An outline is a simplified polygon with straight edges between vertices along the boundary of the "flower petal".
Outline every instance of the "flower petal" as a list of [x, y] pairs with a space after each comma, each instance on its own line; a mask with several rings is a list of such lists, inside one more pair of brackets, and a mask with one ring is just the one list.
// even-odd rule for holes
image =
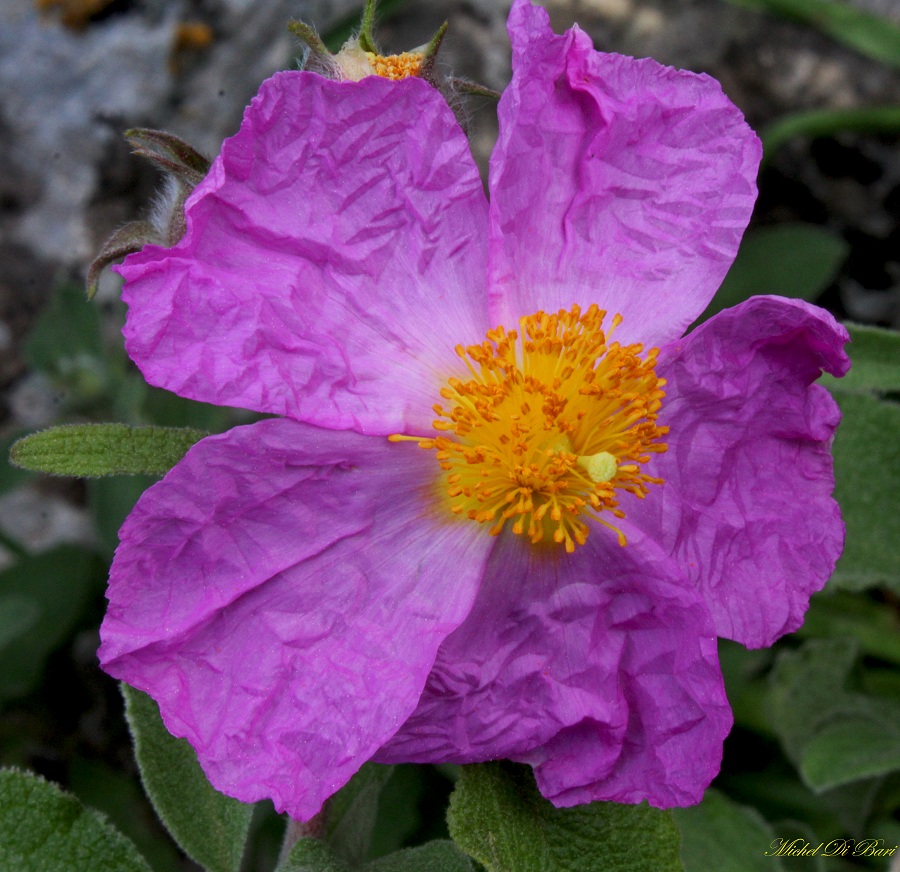
[[671, 560], [641, 532], [629, 529], [629, 544], [623, 549], [609, 532], [599, 527], [592, 530], [586, 544], [570, 556], [557, 549], [536, 550], [517, 536], [504, 535], [490, 558], [476, 603], [466, 621], [444, 641], [416, 712], [375, 758], [383, 762], [414, 761], [473, 762], [507, 756], [534, 764], [541, 790], [557, 804], [567, 805], [601, 798], [635, 802], [645, 798], [662, 805], [694, 800], [715, 774], [721, 758], [721, 743], [732, 723], [718, 667], [712, 624], [706, 607]]
[[442, 97], [422, 80], [390, 81], [372, 76], [360, 82], [333, 82], [309, 73], [283, 72], [265, 82], [246, 113], [239, 133], [230, 139], [187, 204], [187, 235], [171, 249], [149, 246], [126, 260], [119, 270], [126, 279], [124, 298], [130, 307], [125, 332], [127, 350], [150, 382], [194, 399], [286, 415], [323, 426], [381, 434], [430, 425], [436, 390], [458, 365], [453, 346], [482, 339], [487, 328], [485, 286], [487, 208], [482, 186], [463, 134]]
[[146, 492], [124, 526], [110, 578], [109, 609], [102, 628], [101, 662], [108, 672], [153, 695], [172, 734], [189, 738], [214, 786], [248, 803], [267, 796], [294, 817], [308, 819], [396, 730], [415, 707], [441, 641], [465, 618], [473, 600], [491, 542], [473, 524], [436, 519], [422, 494], [422, 481], [432, 473], [433, 459], [402, 450], [382, 439], [319, 429], [291, 421], [269, 420], [203, 440], [159, 483]]
[[500, 135], [491, 163], [491, 239], [489, 277], [493, 322], [508, 324], [539, 309], [550, 311], [593, 303], [625, 318], [616, 338], [624, 344], [639, 341], [648, 346], [678, 338], [712, 298], [734, 257], [756, 196], [755, 178], [761, 154], [759, 141], [713, 78], [662, 66], [652, 61], [595, 52], [588, 36], [576, 27], [559, 36], [551, 32], [546, 10], [518, 0], [510, 15], [509, 30], [513, 45], [514, 76], [499, 105]]
[[684, 339], [662, 349], [656, 371], [668, 381], [660, 421], [670, 426], [667, 453], [656, 456], [647, 470], [666, 480], [643, 501], [624, 506], [629, 518], [667, 548], [703, 593], [715, 618], [717, 633], [752, 647], [766, 646], [801, 625], [810, 595], [824, 586], [842, 549], [844, 529], [834, 500], [831, 443], [841, 413], [827, 390], [811, 383], [825, 370], [837, 376], [845, 374], [850, 363], [842, 348], [849, 335], [826, 311], [802, 302], [772, 297], [757, 297], [714, 317]]

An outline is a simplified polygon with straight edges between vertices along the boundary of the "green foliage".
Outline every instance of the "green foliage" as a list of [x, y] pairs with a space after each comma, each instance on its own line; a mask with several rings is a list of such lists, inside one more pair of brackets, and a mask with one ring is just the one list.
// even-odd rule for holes
[[210, 872], [236, 872], [240, 867], [253, 807], [223, 795], [209, 784], [189, 743], [185, 740], [171, 736], [165, 727], [156, 704], [149, 696], [123, 684], [122, 689], [126, 705], [126, 716], [134, 741], [135, 753], [144, 786], [158, 815], [173, 837], [188, 855]]
[[900, 592], [900, 551], [897, 547], [897, 495], [900, 483], [900, 404], [880, 401], [876, 398], [834, 391], [843, 414], [833, 447], [836, 481], [835, 495], [841, 507], [847, 531], [844, 549], [830, 586], [854, 590], [883, 585]]
[[38, 776], [12, 769], [0, 769], [0, 868], [17, 872], [150, 872], [150, 868], [131, 842], [110, 826], [100, 814], [83, 806], [79, 801]]
[[863, 654], [900, 666], [900, 613], [888, 604], [876, 602], [868, 598], [838, 591], [824, 593], [813, 597], [803, 625], [796, 635], [806, 638], [846, 638], [855, 640], [860, 646]]
[[339, 858], [353, 867], [364, 861], [369, 856], [373, 832], [377, 816], [379, 797], [392, 772], [392, 767], [369, 763], [363, 766], [338, 793], [329, 800], [324, 820], [322, 838]]
[[294, 846], [288, 857], [278, 868], [278, 872], [474, 872], [474, 866], [467, 856], [449, 841], [435, 841], [423, 846], [402, 850], [363, 865], [346, 863], [336, 855], [326, 843], [315, 838], [301, 838]]
[[297, 841], [289, 855], [278, 867], [277, 872], [352, 872], [351, 867], [335, 856], [326, 843], [314, 838], [304, 837]]
[[30, 693], [40, 680], [47, 657], [70, 635], [80, 618], [95, 586], [96, 575], [94, 559], [90, 552], [71, 546], [62, 546], [42, 554], [25, 557], [9, 568], [0, 572], [0, 703]]
[[681, 857], [686, 872], [778, 872], [785, 868], [778, 857], [766, 856], [765, 852], [777, 837], [773, 829], [756, 810], [736, 803], [717, 791], [711, 789], [706, 792], [702, 804], [688, 808], [674, 809], [672, 813], [681, 835]]
[[303, 870], [333, 872], [360, 868], [370, 855], [373, 833], [378, 813], [379, 799], [386, 784], [392, 775], [393, 767], [369, 763], [363, 766], [342, 789], [329, 799], [314, 826], [294, 825], [304, 830], [315, 830], [316, 838], [301, 838], [292, 849], [289, 856], [279, 868], [279, 872], [299, 872]]
[[796, 765], [805, 784], [817, 793], [854, 782], [900, 770], [900, 697], [882, 697], [866, 692], [856, 671], [859, 649], [853, 640], [810, 640], [798, 650], [782, 653], [771, 676], [767, 708], [772, 723], [788, 756]]
[[730, 0], [738, 5], [775, 13], [816, 28], [844, 44], [877, 61], [900, 68], [900, 28], [890, 20], [867, 11], [843, 0]]
[[829, 586], [855, 590], [885, 585], [900, 593], [900, 550], [896, 546], [896, 495], [900, 487], [900, 404], [894, 399], [900, 391], [900, 334], [882, 329], [847, 324], [851, 337], [849, 352], [854, 365], [843, 380], [823, 376], [822, 383], [832, 391], [844, 415], [834, 442], [836, 494], [847, 528], [845, 548]]
[[448, 817], [451, 836], [458, 845], [492, 872], [667, 872], [681, 870], [678, 832], [670, 814], [644, 805], [635, 806], [601, 802], [559, 810], [538, 793], [530, 767], [501, 763], [488, 763], [465, 767], [452, 797]]
[[474, 866], [470, 859], [464, 854], [450, 841], [438, 840], [419, 847], [401, 850], [368, 864], [364, 868], [365, 872], [474, 872]]
[[865, 325], [849, 323], [845, 325], [850, 333], [851, 344], [847, 347], [853, 364], [849, 373], [839, 380], [827, 375], [822, 377], [822, 383], [834, 391], [869, 395], [874, 394], [878, 395], [900, 393], [900, 332]]
[[721, 287], [699, 320], [702, 322], [718, 312], [759, 294], [773, 294], [812, 301], [831, 283], [847, 256], [849, 248], [841, 238], [818, 226], [799, 223], [778, 225], [746, 234], [742, 242], [738, 254]]
[[163, 475], [177, 463], [191, 446], [208, 434], [199, 430], [156, 427], [133, 427], [123, 424], [76, 424], [55, 427], [30, 435], [16, 442], [10, 452], [10, 460], [19, 467], [50, 474], [89, 477], [109, 475]]
[[790, 139], [801, 136], [812, 138], [832, 136], [840, 131], [855, 131], [871, 134], [892, 134], [900, 131], [900, 107], [892, 106], [813, 110], [794, 113], [782, 118], [766, 127], [760, 134], [764, 149], [763, 166], [770, 160], [780, 147]]
[[57, 290], [35, 324], [25, 343], [25, 359], [31, 368], [64, 377], [74, 372], [80, 363], [93, 360], [90, 369], [96, 369], [105, 352], [100, 314], [96, 307], [87, 305], [80, 289], [73, 285], [61, 285]]
[[[34, 478], [34, 473], [16, 467], [9, 463], [5, 463], [0, 460], [0, 494], [5, 493], [26, 484]], [[16, 434], [0, 440], [0, 459], [9, 457], [10, 450], [14, 442], [20, 437]]]
[[93, 758], [76, 756], [68, 770], [67, 789], [84, 804], [106, 816], [111, 824], [133, 842], [140, 852], [156, 872], [171, 872], [183, 866], [183, 855], [172, 840], [165, 837], [138, 781], [128, 769], [118, 768]]

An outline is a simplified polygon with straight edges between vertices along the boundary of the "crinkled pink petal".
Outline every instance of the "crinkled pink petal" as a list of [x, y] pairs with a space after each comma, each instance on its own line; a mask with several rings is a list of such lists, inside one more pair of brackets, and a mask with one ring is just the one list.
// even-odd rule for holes
[[372, 76], [360, 82], [333, 82], [309, 73], [283, 72], [265, 82], [246, 113], [239, 133], [228, 141], [187, 204], [187, 235], [171, 249], [148, 246], [121, 265], [129, 311], [125, 332], [127, 349], [150, 383], [194, 399], [285, 415], [323, 426], [382, 434], [430, 425], [435, 393], [458, 362], [453, 350], [456, 343], [481, 341], [487, 328], [485, 288], [487, 207], [481, 182], [463, 134], [442, 97], [422, 80], [390, 81]]
[[383, 762], [416, 761], [470, 762], [510, 756], [535, 765], [542, 792], [559, 805], [602, 798], [670, 805], [694, 801], [717, 771], [723, 738], [732, 724], [718, 667], [712, 622], [705, 605], [672, 561], [655, 544], [636, 530], [630, 531], [629, 544], [623, 549], [606, 529], [594, 527], [585, 545], [570, 555], [556, 549], [534, 549], [520, 537], [505, 534], [491, 555], [476, 603], [467, 619], [443, 644], [417, 710], [375, 758]]
[[621, 343], [642, 342], [649, 347], [677, 338], [706, 307], [732, 262], [756, 196], [755, 178], [761, 154], [760, 142], [714, 79], [641, 60], [594, 51], [589, 37], [576, 27], [559, 36], [552, 33], [545, 9], [517, 0], [510, 15], [514, 75], [499, 104], [500, 136], [491, 161], [491, 233], [489, 278], [493, 322], [513, 325], [522, 315], [593, 303], [625, 319], [616, 337]]
[[833, 493], [831, 441], [841, 413], [828, 391], [812, 383], [824, 370], [840, 377], [850, 366], [843, 348], [849, 335], [826, 311], [803, 302], [772, 297], [756, 297], [716, 316], [689, 335], [661, 350], [657, 372], [668, 381], [660, 421], [670, 427], [667, 452], [654, 458], [647, 471], [666, 480], [641, 502], [630, 502], [627, 516], [673, 555], [705, 596], [716, 622], [717, 634], [753, 647], [767, 646], [800, 626], [811, 594], [824, 586], [842, 549], [844, 529]]
[[147, 491], [125, 524], [111, 573], [100, 657], [106, 671], [154, 696], [171, 733], [188, 738], [214, 786], [248, 803], [266, 797], [295, 818], [307, 819], [396, 731], [415, 707], [441, 641], [468, 615], [491, 543], [475, 525], [435, 518], [421, 487], [435, 467], [433, 459], [410, 451], [398, 460], [398, 448], [383, 439], [319, 429], [288, 420], [269, 420], [200, 441], [162, 481]]

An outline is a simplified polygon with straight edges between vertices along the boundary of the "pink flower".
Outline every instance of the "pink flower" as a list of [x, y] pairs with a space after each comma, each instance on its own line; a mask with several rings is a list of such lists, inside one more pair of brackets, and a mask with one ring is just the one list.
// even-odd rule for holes
[[843, 527], [834, 501], [830, 442], [840, 414], [817, 375], [846, 372], [845, 332], [827, 313], [799, 301], [760, 296], [681, 336], [705, 308], [734, 257], [754, 200], [760, 144], [713, 79], [596, 51], [578, 28], [554, 36], [544, 10], [516, 0], [510, 19], [515, 75], [499, 106], [501, 133], [492, 159], [489, 205], [463, 135], [440, 95], [420, 80], [335, 82], [291, 71], [268, 79], [188, 204], [186, 236], [171, 249], [149, 246], [124, 262], [127, 349], [150, 382], [191, 398], [283, 416], [207, 438], [142, 498], [120, 532], [100, 655], [105, 670], [154, 696], [172, 733], [189, 738], [214, 786], [247, 802], [268, 797], [295, 818], [309, 818], [364, 762], [520, 760], [532, 764], [542, 793], [561, 807], [600, 799], [668, 806], [695, 803], [717, 771], [731, 718], [717, 663], [716, 634], [760, 647], [799, 626], [811, 593], [823, 586], [841, 550]]

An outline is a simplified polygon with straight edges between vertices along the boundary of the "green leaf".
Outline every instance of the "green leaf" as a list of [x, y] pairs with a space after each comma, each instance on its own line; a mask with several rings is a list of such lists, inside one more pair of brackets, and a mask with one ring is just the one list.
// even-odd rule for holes
[[96, 583], [101, 583], [97, 575], [95, 560], [90, 552], [71, 546], [64, 546], [42, 554], [27, 557], [0, 573], [0, 634], [4, 637], [0, 646], [0, 703], [30, 693], [39, 682], [47, 657], [69, 637], [83, 614]]
[[150, 868], [131, 842], [108, 824], [102, 815], [85, 807], [76, 799], [36, 775], [13, 769], [0, 769], [0, 868], [17, 872], [150, 872]]
[[670, 814], [644, 805], [636, 806], [611, 803], [597, 803], [559, 810], [539, 794], [529, 767], [503, 763], [488, 763], [465, 767], [451, 799], [448, 820], [451, 836], [458, 846], [493, 872], [664, 872], [681, 872], [678, 831]]
[[769, 227], [747, 234], [742, 241], [738, 254], [721, 287], [699, 320], [702, 322], [723, 309], [736, 305], [754, 295], [773, 294], [812, 301], [829, 285], [849, 253], [849, 247], [844, 240], [819, 226], [795, 223]]
[[[825, 726], [819, 734], [810, 739], [803, 752], [801, 767], [806, 781], [821, 791], [845, 784], [852, 780], [858, 780], [900, 770], [900, 729], [886, 730], [883, 720], [877, 723], [854, 719]], [[900, 705], [894, 708], [896, 717], [900, 717]]]
[[111, 766], [96, 759], [75, 756], [68, 768], [68, 791], [86, 805], [104, 814], [112, 825], [132, 841], [153, 869], [163, 872], [179, 869], [183, 866], [183, 855], [172, 840], [163, 833], [139, 783], [129, 771]]
[[63, 285], [58, 287], [46, 308], [41, 313], [26, 341], [24, 349], [26, 360], [30, 367], [52, 374], [57, 374], [69, 368], [67, 362], [87, 357], [101, 359], [105, 353], [100, 312], [85, 300], [81, 288], [71, 285]]
[[817, 793], [850, 783], [900, 770], [900, 700], [875, 696], [861, 690], [855, 673], [859, 652], [858, 645], [853, 640], [809, 640], [798, 651], [784, 652], [779, 658], [771, 676], [767, 710], [787, 755], [797, 766], [804, 782]]
[[198, 430], [154, 427], [133, 427], [123, 424], [78, 424], [55, 427], [30, 435], [14, 443], [10, 452], [10, 461], [18, 466], [43, 473], [88, 477], [129, 474], [162, 475], [174, 466], [191, 446], [208, 434]]
[[21, 594], [12, 593], [8, 594], [0, 594], [0, 658], [2, 658], [3, 649], [12, 642], [30, 632], [37, 624], [41, 615], [41, 608], [32, 598]]
[[889, 19], [866, 11], [842, 0], [731, 0], [738, 5], [772, 12], [816, 28], [846, 45], [875, 60], [896, 67], [900, 67], [900, 28]]
[[839, 379], [825, 374], [820, 382], [831, 390], [846, 393], [900, 393], [900, 332], [860, 324], [846, 323], [851, 342], [847, 349], [853, 364], [847, 375]]
[[739, 644], [726, 639], [718, 639], [719, 662], [736, 724], [766, 736], [772, 736], [771, 728], [765, 717], [762, 704], [766, 689], [765, 676], [770, 668], [773, 654], [769, 649], [750, 650]]
[[[847, 529], [844, 549], [829, 586], [858, 591], [873, 586], [885, 585], [900, 593], [900, 551], [897, 547], [896, 525], [897, 513], [896, 497], [900, 487], [900, 404], [865, 395], [833, 390], [844, 417], [838, 427], [833, 448], [836, 484], [835, 492]], [[870, 378], [863, 373], [864, 382]]]
[[828, 585], [828, 592], [813, 597], [801, 628], [796, 632], [799, 638], [835, 638], [848, 637], [858, 641], [864, 654], [900, 666], [900, 613], [889, 603], [877, 603], [868, 598], [833, 590], [833, 582]]
[[686, 872], [774, 872], [785, 867], [772, 852], [777, 849], [776, 834], [770, 825], [755, 809], [737, 804], [719, 792], [708, 789], [701, 804], [693, 807], [676, 809], [672, 812], [681, 834], [681, 856]]
[[[439, 791], [435, 790], [435, 785], [445, 786], [443, 776], [433, 767], [410, 764], [402, 764], [393, 767], [393, 771], [379, 798], [378, 812], [372, 838], [370, 857], [377, 857], [391, 853], [410, 843], [416, 843], [410, 839], [423, 825], [422, 804], [427, 789], [430, 803], [440, 803]], [[445, 801], [440, 807], [446, 807]], [[446, 839], [446, 830], [442, 835]], [[449, 788], [446, 795], [449, 799]]]
[[419, 847], [401, 850], [378, 859], [364, 867], [364, 872], [474, 872], [474, 866], [469, 858], [464, 854], [450, 841], [438, 840]]
[[[33, 480], [34, 474], [26, 470], [20, 469], [9, 463], [5, 463], [0, 459], [0, 494], [10, 491]], [[18, 433], [0, 441], [0, 458], [7, 458], [13, 443], [22, 435]]]
[[321, 836], [338, 857], [353, 868], [368, 858], [378, 811], [378, 801], [382, 790], [392, 774], [393, 767], [369, 763], [363, 766], [343, 788], [328, 801], [324, 815], [324, 825]]
[[315, 838], [301, 838], [293, 847], [287, 859], [278, 865], [277, 872], [351, 872], [353, 867], [349, 866], [337, 857], [325, 843]]
[[210, 785], [200, 766], [195, 753], [187, 741], [170, 735], [161, 719], [157, 705], [149, 696], [126, 685], [121, 684], [126, 706], [126, 717], [133, 737], [136, 757], [145, 789], [158, 815], [175, 840], [188, 855], [210, 872], [236, 872], [240, 867], [253, 807], [221, 794]]
[[840, 131], [854, 131], [873, 134], [883, 133], [890, 134], [900, 131], [900, 107], [891, 106], [860, 108], [812, 110], [791, 114], [767, 126], [760, 134], [764, 149], [763, 166], [767, 163], [784, 143], [792, 138], [800, 136], [812, 138], [831, 136]]

